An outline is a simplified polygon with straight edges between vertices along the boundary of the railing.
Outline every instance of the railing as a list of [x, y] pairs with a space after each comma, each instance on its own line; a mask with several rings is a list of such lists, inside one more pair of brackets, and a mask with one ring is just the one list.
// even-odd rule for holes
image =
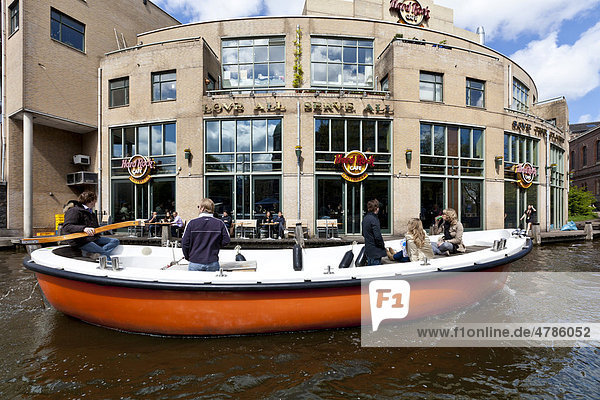
[[228, 97], [232, 98], [239, 97], [247, 97], [251, 98], [258, 97], [295, 97], [299, 96], [306, 97], [317, 97], [321, 96], [326, 97], [368, 97], [373, 96], [390, 98], [390, 91], [381, 91], [362, 89], [343, 89], [321, 88], [273, 88], [267, 89], [236, 88], [234, 89], [224, 89], [207, 91], [207, 97]]

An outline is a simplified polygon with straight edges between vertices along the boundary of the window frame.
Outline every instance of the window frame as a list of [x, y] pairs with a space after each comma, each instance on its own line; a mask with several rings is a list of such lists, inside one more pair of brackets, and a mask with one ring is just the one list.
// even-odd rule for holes
[[587, 146], [583, 145], [581, 153], [582, 167], [586, 167], [587, 165]]
[[[419, 131], [419, 158], [421, 176], [468, 179], [485, 179], [485, 154], [486, 148], [485, 143], [486, 129], [482, 127], [427, 122], [421, 121]], [[449, 130], [456, 130], [456, 143], [457, 155], [450, 155], [450, 145]], [[467, 133], [468, 139], [467, 150], [469, 155], [463, 155], [462, 140], [463, 133]], [[477, 149], [481, 154], [477, 157]], [[424, 149], [426, 145], [430, 149]], [[479, 140], [475, 141], [476, 136]]]
[[[81, 52], [85, 54], [86, 44], [86, 35], [85, 37], [86, 28], [85, 30], [86, 25], [81, 22], [58, 10], [54, 8], [51, 8], [50, 17], [51, 24], [50, 31], [50, 35], [51, 39], [59, 42], [71, 48]], [[63, 31], [67, 28], [72, 31], [80, 34], [82, 38], [82, 47], [80, 48], [73, 45], [63, 40]], [[59, 37], [57, 38], [53, 37], [53, 29], [52, 27], [55, 20], [59, 25], [59, 31], [58, 29]], [[77, 29], [76, 24], [81, 25], [82, 29], [80, 30]], [[59, 19], [54, 18], [54, 14], [58, 14]], [[67, 19], [67, 22], [64, 22], [63, 19]]]
[[[485, 81], [466, 77], [466, 106], [470, 107], [481, 108], [485, 108]], [[481, 93], [482, 105], [472, 104], [472, 95], [471, 97], [472, 92], [477, 92]], [[470, 86], [470, 83], [475, 83], [483, 85], [481, 89]]]
[[389, 74], [386, 74], [380, 81], [380, 87], [381, 91], [385, 91], [389, 92], [390, 91], [389, 86]]
[[[436, 72], [426, 71], [421, 70], [419, 73], [419, 97], [420, 101], [424, 101], [433, 102], [443, 103], [444, 96], [443, 83], [444, 79], [444, 74]], [[433, 88], [433, 100], [428, 98], [424, 98], [424, 93], [422, 89], [423, 84], [429, 86]], [[433, 81], [424, 79], [424, 75], [430, 75], [434, 77]], [[438, 90], [437, 90], [439, 86], [440, 90], [440, 99], [437, 98]]]
[[9, 11], [9, 36], [13, 34], [19, 30], [19, 20], [20, 14], [19, 9], [20, 3], [19, 5], [19, 0], [16, 0], [8, 7]]
[[[351, 151], [360, 151], [368, 157], [372, 155], [375, 161], [375, 166], [369, 169], [375, 174], [392, 174], [392, 154], [393, 124], [392, 119], [384, 118], [376, 118], [327, 116], [323, 115], [313, 119], [313, 130], [315, 169], [318, 173], [328, 173], [339, 174], [339, 167], [334, 164], [336, 154], [346, 154]], [[370, 144], [374, 145], [371, 149], [367, 148]], [[321, 127], [326, 127], [322, 132]]]
[[[231, 174], [235, 175], [252, 174], [283, 174], [283, 118], [274, 116], [250, 117], [240, 118], [207, 118], [203, 120], [205, 145], [204, 152], [204, 171], [206, 175], [219, 174]], [[247, 148], [243, 147], [240, 137], [243, 132], [246, 126], [248, 137]], [[223, 146], [226, 142], [233, 148], [224, 150]], [[208, 125], [214, 125], [217, 130], [210, 129]], [[210, 133], [217, 134], [213, 138], [209, 138]], [[264, 122], [265, 131], [259, 125]], [[273, 126], [273, 132], [268, 131]], [[224, 130], [224, 123], [227, 125]], [[261, 148], [256, 148], [258, 144]], [[231, 134], [230, 138], [227, 134]]]
[[[153, 72], [151, 74], [151, 100], [154, 104], [156, 102], [177, 101], [177, 69], [172, 69], [168, 70]], [[171, 82], [175, 82], [175, 97], [171, 98], [163, 98], [163, 94], [162, 85]], [[162, 75], [174, 74], [176, 78], [172, 79], [168, 79], [163, 80]], [[154, 98], [154, 90], [156, 84], [159, 89], [159, 98]], [[155, 77], [160, 79], [155, 83]]]
[[[176, 121], [167, 121], [149, 124], [127, 125], [110, 127], [109, 131], [110, 151], [109, 149], [110, 163], [110, 172], [111, 178], [127, 177], [128, 175], [121, 167], [122, 160], [127, 160], [132, 156], [138, 154], [153, 159], [156, 163], [156, 170], [152, 173], [152, 177], [163, 176], [173, 176], [177, 173], [176, 168], [177, 156], [176, 152], [177, 142], [177, 126]], [[152, 155], [152, 131], [154, 127], [160, 127], [161, 139], [161, 150], [160, 154]], [[133, 138], [133, 142], [129, 142], [132, 146], [131, 155], [127, 154], [127, 136], [128, 132]], [[141, 151], [140, 134], [141, 129], [145, 131], [144, 138], [146, 151]], [[120, 146], [121, 154], [115, 154], [115, 145]], [[169, 134], [174, 137], [175, 141], [166, 140]], [[115, 143], [115, 137], [120, 138], [120, 143]]]
[[[314, 35], [311, 36], [310, 53], [311, 76], [310, 80], [312, 88], [359, 90], [374, 90], [376, 84], [375, 73], [374, 38], [349, 37]], [[315, 47], [324, 47], [326, 55], [324, 60], [317, 60], [313, 58]], [[344, 77], [344, 70], [355, 68], [353, 75], [356, 79], [355, 83], [346, 83]], [[334, 68], [340, 68], [341, 83], [333, 83], [328, 77], [330, 72], [335, 73]], [[321, 67], [325, 66], [325, 81], [315, 81], [315, 73], [317, 66]], [[345, 56], [347, 56], [346, 49], [355, 49], [356, 61], [344, 61]], [[330, 48], [335, 49], [339, 49], [339, 60], [330, 60]], [[361, 67], [364, 72], [364, 83], [359, 82]], [[360, 61], [361, 49], [363, 50], [365, 61]], [[367, 51], [371, 52], [370, 57], [371, 61], [367, 63], [368, 56]], [[370, 75], [365, 71], [370, 67]]]
[[[221, 39], [221, 55], [222, 61], [221, 70], [222, 78], [221, 85], [223, 89], [234, 90], [238, 89], [257, 90], [268, 90], [268, 89], [285, 87], [286, 83], [286, 35], [274, 35], [272, 36], [250, 37], [227, 37]], [[263, 67], [266, 67], [266, 85], [257, 84], [256, 65]], [[279, 76], [281, 82], [271, 82], [271, 71], [277, 66], [282, 68], [282, 75]], [[250, 71], [251, 75], [250, 79], [246, 75], [246, 80], [251, 80], [253, 84], [241, 84], [240, 71]], [[283, 50], [283, 54], [281, 59], [275, 59], [271, 60], [272, 53], [272, 49]], [[240, 61], [240, 56], [241, 52], [250, 49], [251, 52], [250, 60], [244, 60]], [[228, 57], [223, 53], [235, 49], [235, 62], [228, 62]], [[236, 85], [231, 85], [232, 77], [225, 79], [226, 73], [232, 74], [237, 72]], [[257, 50], [266, 50], [266, 59], [257, 59]]]
[[[127, 106], [129, 105], [129, 77], [122, 77], [118, 78], [112, 79], [108, 81], [109, 95], [109, 108], [115, 108]], [[120, 90], [124, 90], [124, 104], [114, 104], [114, 93]], [[125, 81], [125, 83], [122, 87], [112, 88], [111, 85], [120, 81]]]
[[512, 98], [512, 109], [519, 111], [525, 112], [529, 112], [529, 93], [530, 89], [526, 85], [516, 78], [513, 77]]

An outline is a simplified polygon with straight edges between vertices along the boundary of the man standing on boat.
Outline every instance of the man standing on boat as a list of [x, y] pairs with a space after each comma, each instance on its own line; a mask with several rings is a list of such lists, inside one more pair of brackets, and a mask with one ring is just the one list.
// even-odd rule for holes
[[365, 242], [365, 254], [367, 261], [367, 265], [380, 265], [382, 257], [386, 256], [386, 250], [384, 241], [381, 234], [379, 219], [377, 215], [379, 211], [379, 203], [377, 199], [368, 201], [367, 206], [367, 210], [368, 212], [363, 219], [362, 226], [363, 235]]
[[230, 243], [230, 235], [223, 221], [214, 217], [214, 202], [208, 198], [203, 198], [200, 203], [200, 215], [187, 223], [182, 240], [182, 248], [185, 259], [189, 261], [189, 265], [188, 269], [191, 271], [216, 271], [220, 268], [218, 255], [221, 248]]
[[80, 248], [83, 255], [97, 260], [100, 255], [104, 255], [110, 260], [110, 255], [115, 248], [119, 245], [119, 240], [114, 238], [109, 238], [105, 236], [100, 236], [95, 234], [95, 228], [99, 227], [98, 221], [96, 215], [92, 212], [97, 200], [97, 195], [90, 191], [84, 191], [79, 197], [77, 202], [73, 202], [73, 206], [66, 211], [62, 231], [64, 233], [77, 233], [84, 232], [89, 236], [81, 238], [70, 240], [69, 245]]

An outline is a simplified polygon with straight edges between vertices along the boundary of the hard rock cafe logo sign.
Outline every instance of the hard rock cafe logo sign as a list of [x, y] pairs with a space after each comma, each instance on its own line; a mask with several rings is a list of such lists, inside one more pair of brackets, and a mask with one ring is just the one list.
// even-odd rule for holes
[[369, 175], [365, 172], [369, 166], [374, 167], [374, 157], [372, 156], [366, 157], [361, 151], [351, 151], [345, 155], [339, 154], [335, 155], [334, 164], [341, 164], [343, 169], [342, 177], [348, 181], [353, 182], [359, 182], [365, 179]]
[[535, 167], [534, 167], [529, 163], [528, 162], [524, 163], [518, 164], [513, 167], [515, 172], [517, 175], [517, 181], [519, 185], [523, 188], [529, 188], [532, 184], [536, 175], [537, 175], [537, 171]]
[[129, 178], [133, 183], [138, 184], [143, 184], [147, 182], [151, 179], [150, 171], [156, 167], [156, 163], [155, 160], [146, 157], [142, 155], [135, 155], [127, 160], [122, 160], [122, 168], [127, 168], [129, 173]]
[[407, 24], [419, 26], [425, 21], [429, 20], [430, 16], [430, 11], [428, 7], [423, 8], [418, 1], [414, 0], [390, 0], [390, 11], [396, 11], [399, 15], [401, 19], [399, 22], [403, 22]]

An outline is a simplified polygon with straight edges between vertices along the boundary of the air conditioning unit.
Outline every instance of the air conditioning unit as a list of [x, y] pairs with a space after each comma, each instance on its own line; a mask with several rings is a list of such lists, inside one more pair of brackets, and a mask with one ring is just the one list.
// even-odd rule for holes
[[76, 165], [90, 165], [90, 156], [86, 155], [79, 154], [73, 156], [73, 163]]
[[97, 173], [90, 172], [84, 171], [72, 173], [67, 174], [67, 185], [72, 185], [93, 184], [97, 184], [98, 180], [98, 176]]

